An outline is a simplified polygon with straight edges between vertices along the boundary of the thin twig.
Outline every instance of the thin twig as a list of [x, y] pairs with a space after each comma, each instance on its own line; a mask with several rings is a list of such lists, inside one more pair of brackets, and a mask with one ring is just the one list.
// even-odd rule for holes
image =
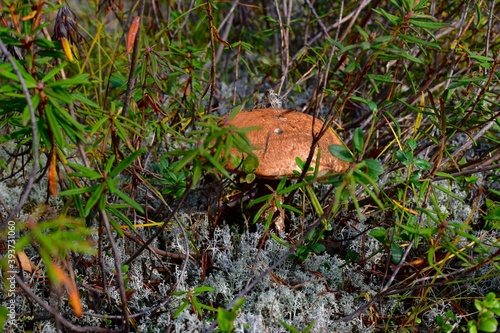
[[[480, 130], [475, 134], [473, 138], [470, 138], [458, 149], [453, 153], [453, 157], [455, 160], [462, 155], [465, 151], [471, 147], [473, 143], [477, 142], [477, 140], [483, 136], [487, 131], [489, 131], [492, 126], [496, 124], [496, 120], [497, 119], [493, 118]], [[439, 166], [439, 168], [443, 168], [442, 167], [447, 165], [450, 160], [450, 157], [448, 157], [442, 161]]]
[[399, 264], [396, 267], [389, 280], [381, 290], [368, 302], [350, 314], [339, 319], [334, 321], [334, 323], [342, 322], [346, 322], [352, 320], [365, 311], [369, 307], [381, 298], [388, 291], [394, 280], [396, 276], [399, 271], [404, 265], [405, 260], [409, 253], [413, 245], [413, 240], [404, 253]]
[[318, 22], [324, 35], [325, 35], [328, 37], [330, 37], [327, 29], [320, 17], [317, 13], [310, 1], [311, 0], [305, 0], [305, 2], [313, 15]]
[[286, 83], [288, 75], [288, 69], [290, 64], [289, 57], [290, 59], [289, 48], [289, 26], [291, 11], [292, 4], [290, 3], [288, 11], [287, 10], [286, 2], [284, 5], [284, 13], [287, 21], [284, 25], [277, 0], [274, 1], [279, 23], [280, 27], [281, 39], [281, 69], [282, 71], [280, 81], [280, 85], [278, 89], [277, 94], [280, 96], [282, 89], [285, 88], [286, 90]]
[[[168, 221], [173, 217], [176, 221], [182, 233], [184, 241], [185, 249], [185, 257], [179, 277], [181, 278], [187, 270], [187, 264], [190, 256], [189, 243], [189, 239], [186, 232], [184, 227], [175, 214], [177, 210], [183, 203], [187, 195], [190, 191], [190, 188], [187, 188], [183, 195], [178, 202], [174, 210], [169, 206], [159, 192], [142, 177], [138, 174], [134, 174], [139, 178], [142, 179], [144, 184], [158, 200], [160, 200], [163, 205], [169, 212], [169, 216], [165, 220], [161, 227], [147, 240], [143, 244], [139, 250], [129, 257], [125, 264], [129, 264], [138, 256], [161, 234], [168, 224]], [[172, 288], [173, 292], [181, 283], [181, 279], [179, 279]]]
[[[235, 10], [239, 4], [240, 4], [238, 0], [233, 0], [233, 3], [231, 8], [229, 12], [218, 27], [218, 31], [220, 32], [225, 25], [225, 28], [221, 35], [221, 39], [226, 41], [228, 39], [229, 33], [233, 27], [232, 24], [234, 18], [234, 14]], [[222, 42], [218, 48], [216, 53], [215, 62], [216, 63], [218, 63], [220, 59], [225, 46]], [[234, 81], [237, 82], [237, 80]]]
[[129, 77], [128, 76], [126, 95], [125, 93], [124, 103], [123, 107], [122, 112], [123, 117], [127, 117], [129, 108], [131, 102], [131, 98], [133, 90], [135, 86], [136, 81], [135, 74], [138, 58], [140, 39], [142, 28], [142, 23], [144, 15], [145, 0], [140, 0], [139, 8], [138, 10], [139, 14], [140, 22], [137, 33], [135, 37], [132, 55], [131, 59]]
[[242, 44], [243, 43], [239, 42], [238, 47], [237, 54], [236, 52], [235, 67], [235, 76], [233, 94], [233, 106], [237, 105], [236, 104], [236, 100], [237, 90], [239, 75], [239, 60], [242, 48]]
[[[186, 15], [184, 20], [182, 24], [172, 33], [173, 36], [177, 35], [184, 27], [192, 18], [191, 19], [190, 15]], [[188, 13], [192, 11], [196, 2], [195, 0], [192, 0], [190, 4], [188, 10], [187, 8], [186, 13]]]
[[25, 81], [18, 67], [16, 62], [0, 38], [0, 49], [12, 66], [20, 82], [30, 114], [30, 123], [32, 134], [32, 143], [33, 159], [34, 161], [32, 169], [26, 185], [23, 190], [18, 203], [12, 210], [9, 215], [6, 222], [0, 226], [0, 232], [7, 226], [7, 222], [13, 220], [20, 211], [27, 199], [33, 186], [35, 178], [39, 168], [38, 166], [39, 160], [38, 134], [35, 110], [32, 103], [30, 94]]
[[[452, 273], [441, 276], [441, 275], [417, 279], [413, 281], [414, 284], [426, 280], [434, 280], [433, 282], [421, 285], [416, 285], [400, 288], [389, 288], [390, 284], [397, 273], [402, 266], [401, 264], [397, 266], [395, 272], [392, 274], [391, 279], [382, 290], [375, 295], [371, 300], [352, 313], [337, 320], [334, 323], [350, 321], [355, 318], [372, 305], [377, 302], [383, 297], [391, 295], [400, 295], [407, 291], [440, 286], [449, 283], [449, 279], [453, 276], [457, 276], [457, 280], [461, 276], [468, 276], [482, 267], [493, 262], [500, 254], [500, 249], [499, 249], [488, 257], [488, 258], [475, 266], [462, 268]], [[405, 252], [401, 261], [402, 264], [408, 253], [410, 246]], [[444, 281], [434, 281], [437, 279], [444, 279]]]
[[210, 36], [211, 62], [211, 67], [209, 85], [210, 92], [209, 97], [207, 110], [209, 114], [211, 113], [214, 94], [216, 87], [216, 70], [217, 60], [215, 46], [215, 37], [216, 29], [213, 22], [213, 17], [212, 6], [209, 0], [206, 1], [208, 22], [210, 32]]
[[[146, 248], [153, 253], [159, 256], [175, 259], [185, 260], [188, 259], [185, 254], [166, 251], [160, 249], [150, 245]], [[135, 235], [130, 232], [126, 231], [123, 231], [124, 235], [136, 243], [142, 246], [143, 246], [145, 242], [141, 239]], [[197, 254], [193, 254], [192, 257], [197, 259], [201, 259], [201, 255]]]
[[108, 219], [107, 214], [103, 209], [100, 209], [99, 212], [101, 218], [104, 223], [108, 237], [109, 243], [113, 254], [114, 264], [115, 262], [116, 278], [118, 283], [120, 298], [121, 298], [123, 313], [123, 328], [125, 332], [129, 332], [129, 325], [130, 327], [127, 299], [125, 285], [123, 277], [121, 257], [115, 242], [110, 223]]
[[[493, 17], [493, 14], [496, 1], [491, 1], [491, 6], [489, 11], [488, 22], [488, 27], [486, 35], [485, 55], [486, 56], [488, 56], [489, 52], [490, 44], [491, 33]], [[485, 70], [485, 74], [488, 75], [489, 70], [487, 67]]]
[[55, 309], [45, 302], [32, 291], [23, 281], [18, 275], [15, 275], [16, 282], [27, 295], [36, 302], [44, 309], [56, 318], [56, 320], [73, 332], [105, 332], [109, 333], [116, 332], [120, 332], [115, 330], [99, 327], [80, 327], [73, 324], [67, 320]]
[[[308, 43], [298, 50], [294, 56], [290, 58], [289, 63], [289, 67], [296, 61], [299, 56], [303, 55], [304, 51], [311, 46], [315, 44], [318, 40], [324, 36], [324, 32], [320, 32], [317, 34], [308, 41]], [[358, 12], [353, 12], [340, 19], [340, 20], [325, 29], [330, 32], [333, 29], [338, 28], [344, 23], [350, 20]], [[359, 9], [361, 10], [372, 3], [372, 0], [365, 0], [359, 5]]]

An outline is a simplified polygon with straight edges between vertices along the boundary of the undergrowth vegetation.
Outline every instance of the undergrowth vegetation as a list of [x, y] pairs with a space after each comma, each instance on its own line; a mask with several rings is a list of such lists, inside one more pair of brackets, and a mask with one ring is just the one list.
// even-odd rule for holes
[[[2, 275], [0, 326], [9, 331], [265, 332], [397, 331], [402, 332], [496, 332], [500, 310], [500, 243], [500, 144], [499, 5], [494, 1], [399, 0], [325, 1], [321, 0], [237, 1], [192, 0], [188, 1], [81, 1], [7, 0], [0, 2], [0, 180]], [[252, 157], [252, 147], [243, 129], [229, 125], [228, 119], [243, 110], [278, 105], [313, 115], [337, 130], [347, 146], [333, 145], [325, 152], [351, 164], [347, 172], [318, 179], [310, 161], [296, 160], [303, 172], [294, 179], [267, 182], [252, 175], [256, 162], [250, 158], [239, 175], [226, 170], [232, 146]], [[286, 226], [284, 230], [275, 229], [278, 220]]]

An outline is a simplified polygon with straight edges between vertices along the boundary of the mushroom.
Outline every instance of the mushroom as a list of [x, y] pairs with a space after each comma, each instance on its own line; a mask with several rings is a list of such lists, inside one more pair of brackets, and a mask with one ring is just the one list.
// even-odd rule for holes
[[[294, 177], [294, 170], [301, 172], [297, 165], [296, 160], [298, 156], [304, 163], [309, 155], [313, 139], [313, 130], [315, 135], [321, 131], [323, 124], [321, 120], [315, 119], [310, 115], [300, 112], [274, 108], [258, 109], [238, 113], [229, 123], [239, 128], [250, 127], [258, 127], [258, 129], [249, 131], [247, 135], [251, 145], [256, 148], [253, 152], [259, 160], [259, 164], [253, 173], [258, 177], [272, 179], [279, 179], [285, 176]], [[328, 128], [319, 140], [314, 152], [311, 163], [311, 167], [315, 168], [318, 147], [322, 150], [318, 168], [318, 178], [322, 177], [329, 173], [346, 171], [350, 164], [335, 157], [329, 152], [328, 147], [333, 144], [342, 145], [341, 141], [336, 133], [332, 128]], [[230, 155], [241, 155], [243, 160], [246, 156], [235, 148], [231, 148]], [[225, 168], [231, 172], [239, 166], [228, 163]]]
[[[229, 123], [237, 128], [256, 127], [257, 129], [248, 131], [247, 136], [251, 145], [256, 149], [252, 151], [259, 161], [258, 167], [252, 172], [256, 177], [275, 180], [285, 177], [296, 177], [295, 171], [301, 172], [295, 159], [299, 157], [304, 163], [308, 158], [313, 142], [313, 135], [319, 134], [324, 125], [322, 121], [304, 113], [275, 108], [268, 109], [257, 109], [238, 113]], [[319, 140], [312, 157], [311, 164], [313, 170], [318, 162], [318, 179], [330, 173], [342, 172], [348, 169], [349, 163], [339, 160], [330, 153], [328, 147], [333, 144], [343, 145], [336, 132], [329, 126]], [[230, 162], [226, 165], [226, 169], [231, 171], [244, 166], [244, 160], [247, 156], [233, 147], [229, 152], [232, 157], [240, 155], [241, 159], [232, 158], [234, 165]], [[274, 221], [275, 226], [278, 231], [284, 230], [284, 212], [280, 210], [280, 215]], [[273, 214], [279, 209], [275, 207], [270, 211], [265, 214]], [[321, 151], [320, 161], [317, 161], [318, 146]], [[235, 165], [234, 160], [240, 160], [239, 165]], [[259, 187], [265, 191], [264, 187]]]

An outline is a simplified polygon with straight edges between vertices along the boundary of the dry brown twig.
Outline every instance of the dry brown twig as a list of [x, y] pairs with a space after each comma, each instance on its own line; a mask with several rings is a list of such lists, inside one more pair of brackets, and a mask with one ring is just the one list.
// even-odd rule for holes
[[142, 29], [142, 23], [144, 15], [145, 0], [140, 0], [138, 9], [139, 25], [137, 32], [135, 36], [130, 65], [130, 69], [129, 76], [127, 81], [127, 85], [122, 112], [122, 117], [127, 117], [129, 107], [130, 107], [132, 93], [135, 87], [136, 79], [136, 69], [138, 58], [139, 53], [140, 37]]
[[286, 20], [284, 24], [282, 17], [280, 9], [277, 0], [274, 0], [275, 7], [280, 27], [281, 45], [281, 76], [278, 80], [280, 83], [277, 94], [280, 95], [283, 88], [286, 90], [288, 77], [288, 72], [290, 63], [289, 60], [290, 56], [289, 43], [290, 32], [289, 30], [293, 4], [292, 0], [289, 0], [288, 5], [286, 1], [287, 0], [283, 0], [283, 13]]
[[[25, 81], [18, 67], [16, 62], [0, 38], [0, 49], [12, 66], [16, 75], [19, 79], [28, 107], [30, 116], [30, 123], [32, 134], [32, 141], [31, 145], [34, 163], [31, 172], [17, 204], [11, 211], [7, 218], [6, 222], [14, 220], [29, 196], [35, 180], [38, 169], [39, 152], [38, 141], [38, 132], [35, 112], [30, 94]], [[0, 233], [7, 226], [7, 222], [0, 225]]]
[[58, 310], [52, 307], [44, 301], [32, 291], [32, 289], [25, 284], [21, 277], [15, 275], [16, 282], [26, 294], [48, 312], [60, 323], [65, 327], [69, 329], [73, 332], [99, 332], [114, 333], [119, 331], [114, 330], [101, 327], [80, 327], [73, 324], [67, 320], [60, 314]]

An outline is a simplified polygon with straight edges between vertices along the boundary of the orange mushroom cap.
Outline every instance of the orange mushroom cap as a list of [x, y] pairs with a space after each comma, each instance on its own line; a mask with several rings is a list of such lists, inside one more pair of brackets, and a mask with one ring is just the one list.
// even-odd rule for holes
[[[313, 139], [313, 120], [314, 122], [314, 134], [318, 134], [321, 130], [323, 125], [322, 121], [307, 114], [295, 111], [289, 111], [282, 109], [268, 108], [270, 109], [257, 109], [238, 113], [229, 123], [239, 128], [250, 127], [259, 127], [259, 129], [248, 131], [247, 136], [252, 146], [258, 149], [252, 151], [260, 162], [254, 173], [257, 177], [276, 179], [285, 176], [294, 176], [294, 170], [301, 172], [296, 163], [297, 156], [305, 162], [309, 154]], [[332, 128], [328, 128], [319, 141], [312, 158], [311, 167], [315, 168], [318, 146], [321, 150], [318, 172], [318, 177], [334, 172], [342, 172], [348, 169], [349, 163], [342, 161], [335, 157], [329, 152], [328, 147], [333, 144], [343, 145], [337, 134]], [[243, 159], [247, 156], [233, 147], [230, 152], [231, 155], [241, 154]], [[238, 167], [228, 163], [226, 169], [231, 171]]]

